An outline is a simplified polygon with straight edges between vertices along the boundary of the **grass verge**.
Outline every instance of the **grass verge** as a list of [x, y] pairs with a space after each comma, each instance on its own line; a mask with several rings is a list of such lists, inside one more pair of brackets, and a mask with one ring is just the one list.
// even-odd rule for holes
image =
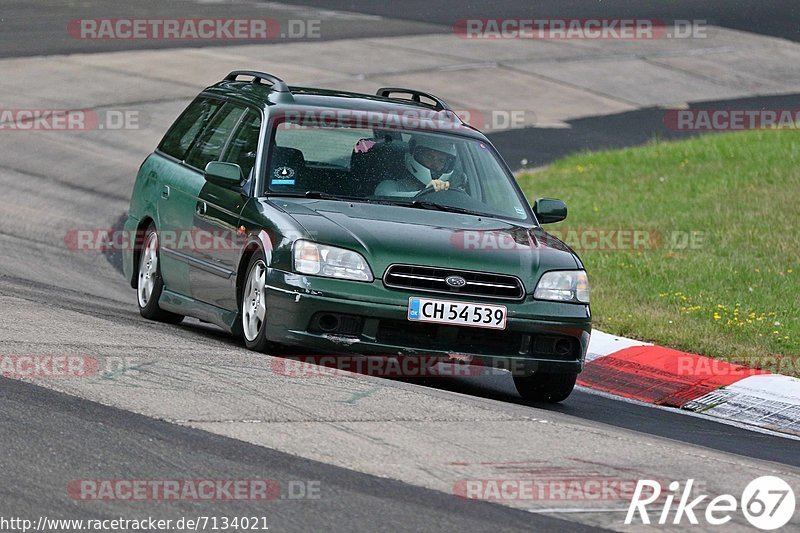
[[559, 161], [538, 172], [523, 174], [517, 178], [530, 200], [540, 197], [559, 197], [569, 205], [567, 221], [545, 227], [571, 245], [583, 259], [592, 285], [592, 308], [595, 326], [607, 332], [800, 377], [800, 132], [784, 131], [755, 131], [708, 135], [678, 142], [656, 142], [637, 148], [580, 154]]

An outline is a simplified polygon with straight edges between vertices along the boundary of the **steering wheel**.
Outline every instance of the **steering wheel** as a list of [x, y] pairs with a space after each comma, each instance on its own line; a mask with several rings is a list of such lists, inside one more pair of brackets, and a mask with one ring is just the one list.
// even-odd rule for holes
[[431, 194], [444, 195], [446, 196], [448, 193], [462, 195], [466, 196], [471, 199], [471, 196], [467, 192], [462, 189], [458, 188], [449, 188], [441, 191], [437, 191], [431, 186], [427, 186], [418, 192], [414, 197], [414, 199], [418, 199], [427, 196]]

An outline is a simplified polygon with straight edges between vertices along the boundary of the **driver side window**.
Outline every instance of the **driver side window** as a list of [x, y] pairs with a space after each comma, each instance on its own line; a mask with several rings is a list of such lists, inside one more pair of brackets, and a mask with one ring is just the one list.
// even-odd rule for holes
[[261, 123], [260, 112], [249, 108], [227, 146], [225, 153], [220, 160], [226, 162], [237, 164], [241, 168], [243, 177], [247, 180], [251, 178], [256, 159]]
[[186, 164], [203, 171], [209, 162], [219, 160], [227, 141], [245, 110], [244, 107], [228, 103], [224, 105], [195, 143], [186, 159]]

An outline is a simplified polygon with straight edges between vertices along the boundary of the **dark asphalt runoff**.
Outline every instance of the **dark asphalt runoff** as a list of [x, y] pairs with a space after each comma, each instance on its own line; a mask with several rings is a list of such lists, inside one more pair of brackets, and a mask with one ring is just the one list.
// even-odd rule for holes
[[[276, 2], [266, 3], [256, 0], [204, 2], [193, 0], [138, 0], [134, 2], [125, 0], [85, 0], [78, 2], [43, 0], [4, 0], [0, 6], [0, 57], [12, 57], [130, 50], [242, 45], [305, 40], [329, 40], [345, 38], [408, 35], [446, 31], [440, 26], [412, 21], [386, 19], [378, 21], [365, 17], [336, 16], [324, 11], [287, 6], [275, 7]], [[283, 39], [276, 33], [274, 39], [199, 40], [169, 39], [155, 40], [79, 39], [67, 30], [73, 20], [106, 18], [117, 19], [132, 18], [143, 19], [201, 18], [256, 18], [271, 19], [279, 24]], [[288, 20], [299, 21], [319, 21], [319, 25], [289, 27]]]
[[288, 0], [291, 4], [324, 7], [328, 9], [345, 10], [442, 25], [450, 27], [458, 20], [468, 18], [651, 18], [670, 23], [675, 20], [705, 20], [708, 24], [795, 40], [800, 40], [800, 4], [794, 0], [604, 0], [494, 0], [490, 1], [472, 0], [465, 1], [453, 0], [436, 1], [422, 0], [405, 0], [401, 2], [376, 2], [372, 0]]
[[[616, 114], [580, 118], [567, 121], [569, 128], [526, 127], [488, 134], [489, 138], [513, 170], [526, 167], [534, 168], [545, 165], [563, 157], [577, 152], [606, 149], [615, 149], [641, 145], [656, 140], [674, 140], [708, 133], [693, 131], [679, 131], [665, 127], [665, 117], [668, 112], [665, 108], [650, 107]], [[688, 105], [687, 109], [744, 109], [748, 110], [771, 109], [797, 109], [800, 105], [800, 94], [784, 94], [782, 95], [753, 97], [696, 102]]]
[[[262, 0], [221, 0], [214, 2], [201, 2], [193, 0], [141, 0], [134, 2], [123, 0], [85, 0], [78, 2], [43, 0], [5, 0], [0, 8], [0, 57], [8, 57], [198, 46], [219, 46], [263, 43], [263, 40], [212, 41], [158, 40], [77, 40], [66, 31], [71, 20], [89, 18], [170, 18], [185, 17], [270, 18], [278, 22], [285, 31], [289, 19], [320, 19], [321, 30], [315, 40], [404, 35], [452, 31], [452, 25], [462, 18], [589, 18], [593, 17], [624, 18], [657, 18], [669, 23], [674, 20], [705, 20], [710, 24], [795, 40], [800, 39], [800, 4], [793, 0], [673, 0], [668, 2], [657, 0], [530, 0], [458, 1], [404, 0], [400, 2], [377, 2], [370, 0], [292, 0], [288, 2], [266, 2]], [[380, 20], [331, 15], [327, 10], [338, 10], [385, 17]], [[302, 8], [319, 8], [320, 12], [292, 11], [291, 6]]]

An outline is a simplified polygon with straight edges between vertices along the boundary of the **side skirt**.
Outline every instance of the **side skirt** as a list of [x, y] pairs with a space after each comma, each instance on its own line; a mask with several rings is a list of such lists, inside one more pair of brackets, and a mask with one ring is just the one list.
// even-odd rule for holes
[[206, 322], [214, 324], [229, 332], [234, 333], [234, 326], [238, 324], [238, 313], [229, 311], [206, 303], [200, 302], [180, 294], [172, 292], [165, 288], [162, 293], [159, 299], [159, 306], [164, 310], [183, 315], [194, 317]]

